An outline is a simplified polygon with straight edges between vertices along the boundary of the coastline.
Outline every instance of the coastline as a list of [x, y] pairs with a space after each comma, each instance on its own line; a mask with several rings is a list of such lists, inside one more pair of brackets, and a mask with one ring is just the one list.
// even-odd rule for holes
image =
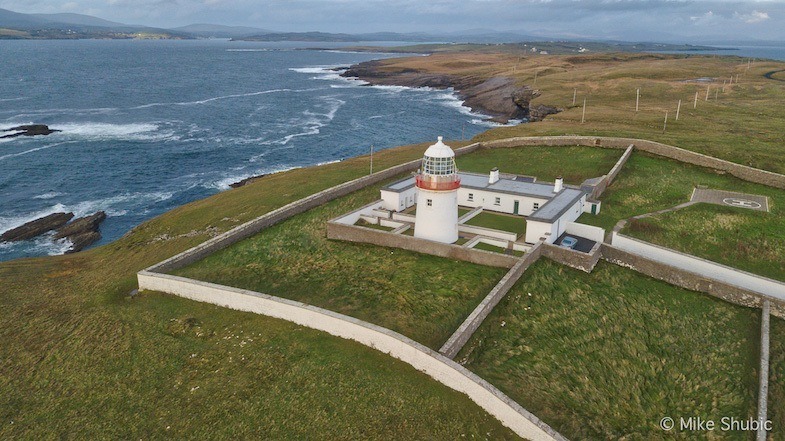
[[351, 66], [343, 72], [341, 76], [358, 79], [373, 85], [398, 86], [418, 88], [425, 87], [437, 89], [453, 89], [465, 106], [476, 112], [490, 116], [489, 121], [507, 125], [511, 120], [540, 121], [548, 115], [558, 113], [563, 110], [556, 107], [542, 104], [532, 105], [531, 101], [540, 96], [540, 92], [529, 85], [519, 86], [513, 78], [502, 76], [492, 76], [488, 78], [473, 76], [425, 72], [421, 70], [391, 66], [387, 60], [402, 60], [398, 58], [362, 62]]

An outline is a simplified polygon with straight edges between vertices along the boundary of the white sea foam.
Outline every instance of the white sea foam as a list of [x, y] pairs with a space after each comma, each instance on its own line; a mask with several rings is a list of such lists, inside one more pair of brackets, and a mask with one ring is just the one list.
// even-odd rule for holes
[[176, 131], [172, 129], [161, 129], [164, 123], [158, 122], [140, 123], [118, 124], [88, 122], [74, 123], [55, 123], [49, 127], [63, 131], [60, 133], [52, 134], [58, 137], [75, 138], [80, 141], [85, 140], [95, 141], [110, 140], [155, 141], [180, 140], [180, 134]]
[[282, 92], [299, 92], [298, 90], [286, 89], [271, 89], [262, 91], [252, 92], [241, 94], [236, 94], [213, 97], [200, 100], [181, 102], [157, 103], [151, 103], [130, 108], [132, 110], [144, 109], [153, 107], [166, 106], [188, 106], [205, 104], [214, 101], [238, 98], [249, 97]]
[[271, 51], [271, 49], [263, 48], [257, 48], [253, 49], [228, 49], [225, 51], [230, 52], [266, 52]]
[[0, 156], [0, 161], [7, 159], [21, 156], [29, 154], [38, 151], [44, 150], [61, 145], [73, 143], [73, 141], [66, 141], [64, 142], [54, 143], [16, 153], [8, 154]]
[[55, 197], [63, 195], [63, 193], [57, 192], [50, 192], [42, 194], [31, 197], [34, 199], [46, 200], [55, 198]]
[[174, 192], [153, 192], [149, 193], [137, 192], [133, 193], [126, 193], [106, 198], [84, 201], [74, 204], [68, 206], [69, 211], [73, 211], [76, 216], [84, 216], [92, 214], [98, 211], [105, 211], [108, 216], [113, 217], [125, 216], [128, 212], [128, 208], [160, 202], [173, 198]]
[[296, 169], [301, 168], [300, 166], [290, 166], [286, 167], [282, 167], [262, 169], [252, 172], [247, 172], [231, 175], [212, 181], [207, 182], [202, 185], [206, 188], [217, 189], [223, 191], [231, 188], [230, 184], [235, 183], [254, 176], [274, 174]]
[[18, 101], [28, 99], [27, 97], [16, 97], [14, 98], [0, 98], [0, 102], [5, 102]]

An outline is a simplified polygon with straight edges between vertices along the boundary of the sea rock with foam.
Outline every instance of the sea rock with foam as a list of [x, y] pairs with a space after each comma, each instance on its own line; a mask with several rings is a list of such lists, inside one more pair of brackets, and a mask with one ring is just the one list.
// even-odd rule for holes
[[60, 130], [50, 129], [47, 125], [39, 124], [34, 124], [30, 125], [22, 125], [6, 129], [0, 130], [0, 132], [12, 132], [9, 134], [0, 136], [0, 139], [7, 138], [12, 138], [20, 136], [25, 136], [48, 135], [56, 132], [60, 132]]
[[91, 215], [78, 218], [72, 222], [57, 229], [53, 239], [68, 239], [72, 244], [71, 248], [65, 252], [66, 254], [78, 252], [100, 239], [101, 235], [99, 231], [99, 226], [107, 217], [105, 211], [100, 211]]
[[0, 241], [11, 242], [26, 240], [36, 237], [47, 232], [61, 227], [74, 217], [74, 213], [53, 213], [48, 215], [26, 223], [20, 226], [7, 231], [0, 235]]

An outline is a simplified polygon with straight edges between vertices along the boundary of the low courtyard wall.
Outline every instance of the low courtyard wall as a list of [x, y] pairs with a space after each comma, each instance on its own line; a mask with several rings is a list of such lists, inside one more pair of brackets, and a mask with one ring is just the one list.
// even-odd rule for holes
[[436, 242], [404, 235], [367, 228], [342, 224], [331, 221], [327, 223], [327, 237], [330, 239], [372, 244], [381, 246], [401, 249], [484, 265], [496, 267], [511, 268], [518, 259], [513, 256], [492, 252]]
[[466, 319], [441, 348], [439, 352], [452, 359], [456, 356], [496, 306], [515, 284], [529, 267], [541, 257], [541, 243], [531, 248], [529, 252], [516, 263]]
[[604, 242], [601, 250], [603, 259], [615, 264], [622, 266], [656, 279], [661, 280], [673, 285], [694, 291], [702, 292], [732, 303], [748, 307], [761, 308], [765, 300], [769, 300], [771, 304], [771, 313], [785, 319], [785, 302], [770, 296], [758, 293], [689, 271], [683, 268], [673, 266], [667, 263], [654, 260], [645, 256], [626, 251]]
[[408, 364], [449, 388], [465, 394], [475, 403], [523, 438], [538, 441], [566, 441], [566, 439], [489, 383], [448, 358], [404, 336], [384, 328], [354, 318], [309, 305], [260, 293], [208, 283], [170, 275], [141, 271], [138, 275], [139, 289], [164, 292], [197, 301], [209, 303], [237, 310], [255, 313], [285, 320], [342, 338], [352, 340], [387, 354]]

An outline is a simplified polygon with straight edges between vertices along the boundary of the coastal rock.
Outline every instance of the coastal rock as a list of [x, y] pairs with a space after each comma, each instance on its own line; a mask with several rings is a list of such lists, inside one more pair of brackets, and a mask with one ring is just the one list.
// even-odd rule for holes
[[88, 231], [67, 237], [73, 244], [71, 248], [64, 253], [69, 254], [78, 252], [88, 246], [97, 241], [101, 238], [101, 233], [93, 231]]
[[88, 232], [97, 232], [99, 227], [100, 223], [106, 219], [106, 213], [102, 210], [91, 215], [78, 218], [74, 220], [70, 223], [57, 229], [53, 239], [60, 239]]
[[0, 241], [4, 241], [8, 242], [25, 240], [33, 238], [49, 231], [54, 230], [64, 225], [74, 217], [74, 213], [64, 213], [54, 213], [32, 221], [15, 228], [7, 231], [0, 235]]
[[56, 132], [60, 132], [60, 130], [50, 129], [47, 125], [39, 124], [35, 124], [31, 125], [22, 125], [14, 127], [8, 129], [0, 130], [0, 132], [15, 132], [7, 135], [0, 136], [0, 139], [7, 138], [12, 138], [20, 136], [25, 136], [48, 135]]
[[100, 239], [102, 234], [98, 231], [100, 223], [106, 219], [106, 214], [103, 210], [90, 215], [79, 218], [55, 231], [54, 239], [67, 239], [72, 243], [72, 247], [65, 254], [78, 252]]
[[493, 122], [508, 123], [510, 119], [527, 119], [531, 121], [538, 121], [550, 114], [557, 113], [562, 110], [551, 106], [539, 105], [540, 109], [534, 112], [530, 106], [531, 101], [539, 96], [540, 92], [528, 86], [518, 86], [513, 78], [503, 77], [494, 77], [489, 79], [443, 74], [434, 74], [411, 68], [396, 68], [385, 65], [382, 61], [376, 60], [357, 64], [347, 69], [341, 76], [358, 78], [374, 85], [391, 85], [411, 87], [430, 87], [440, 89], [453, 88], [468, 107], [489, 116]]
[[529, 121], [539, 121], [543, 120], [546, 116], [559, 113], [564, 110], [556, 107], [540, 104], [530, 108], [530, 112]]
[[249, 183], [262, 177], [266, 176], [266, 174], [262, 174], [260, 175], [252, 176], [230, 184], [228, 185], [232, 188], [238, 188], [243, 186]]

